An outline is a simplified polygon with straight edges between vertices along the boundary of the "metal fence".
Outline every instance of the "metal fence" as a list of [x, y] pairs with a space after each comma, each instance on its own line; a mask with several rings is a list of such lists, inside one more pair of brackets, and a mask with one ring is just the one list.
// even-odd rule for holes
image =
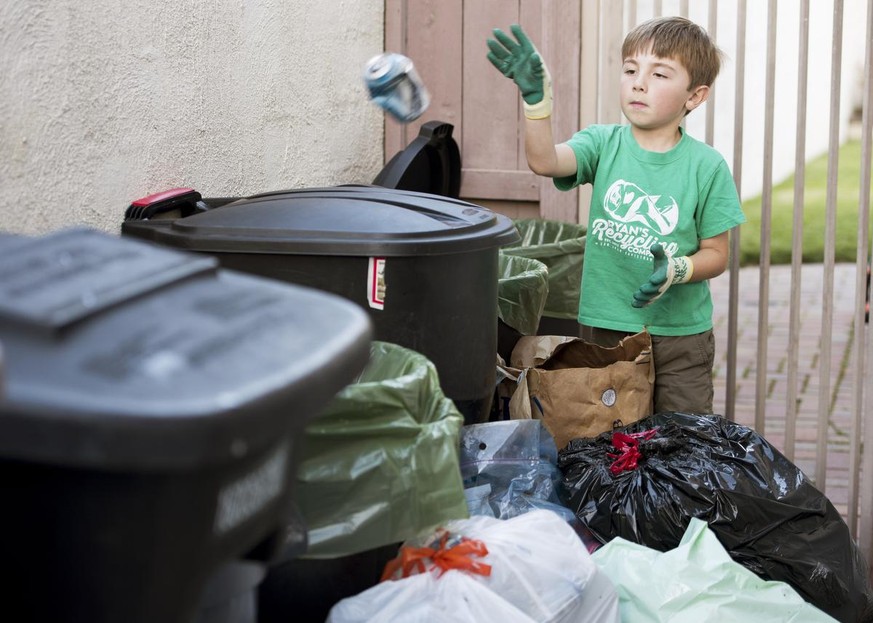
[[[873, 117], [873, 0], [852, 2], [848, 12], [843, 0], [816, 1], [815, 9], [830, 14], [830, 24], [819, 18], [812, 24], [814, 41], [830, 38], [829, 62], [820, 49], [811, 57], [810, 0], [780, 4], [775, 0], [748, 6], [746, 0], [712, 0], [697, 2], [583, 0], [583, 52], [582, 83], [589, 85], [582, 111], [582, 123], [620, 121], [615, 98], [621, 60], [617, 57], [625, 31], [654, 15], [684, 15], [706, 27], [722, 49], [730, 48], [731, 72], [722, 72], [697, 129], [698, 137], [726, 152], [738, 188], [743, 196], [744, 173], [753, 172], [761, 200], [760, 258], [755, 268], [739, 267], [741, 227], [731, 233], [731, 261], [729, 274], [718, 279], [729, 279], [724, 396], [720, 404], [726, 417], [751, 424], [793, 460], [802, 443], [797, 434], [800, 421], [804, 431], [814, 426], [804, 469], [817, 487], [836, 503], [869, 561], [873, 561], [873, 377], [867, 371], [868, 362], [873, 361], [873, 332], [864, 319], [870, 244], [871, 143]], [[861, 113], [853, 128], [861, 145], [860, 180], [858, 185], [857, 250], [850, 287], [854, 286], [853, 308], [848, 328], [834, 325], [835, 272], [853, 269], [835, 261], [836, 224], [840, 216], [837, 207], [839, 153], [846, 136], [846, 84], [844, 51], [863, 59], [858, 88]], [[817, 297], [816, 378], [809, 378], [807, 354], [800, 345], [811, 340], [801, 315], [810, 302], [802, 298], [802, 284], [813, 269], [802, 262], [806, 181], [805, 168], [809, 158], [808, 128], [823, 132], [826, 117], [827, 180], [823, 231], [824, 256], [813, 268], [821, 272], [821, 291]], [[775, 137], [786, 133], [793, 134], [793, 204], [791, 265], [781, 267], [779, 295], [788, 297], [778, 309], [788, 309], [788, 318], [771, 318], [774, 268], [771, 264], [771, 232], [774, 180]], [[747, 333], [757, 335], [751, 369], [754, 373], [754, 403], [737, 404], [740, 375], [738, 352]], [[756, 270], [756, 331], [741, 333], [739, 304], [754, 299], [742, 278]], [[825, 109], [810, 115], [810, 66], [815, 66], [814, 95], [827, 100]], [[777, 77], [796, 80], [796, 92], [776, 94]], [[800, 417], [798, 404], [816, 402], [811, 422]], [[844, 37], [846, 23], [863, 34], [849, 42]], [[764, 77], [750, 91], [750, 68]], [[776, 53], [787, 40], [792, 59]], [[834, 439], [834, 417], [842, 417], [838, 440]], [[784, 394], [774, 398], [772, 389], [776, 379]], [[778, 147], [780, 165], [786, 163], [786, 148]], [[776, 335], [773, 328], [776, 320], [786, 327]], [[836, 388], [849, 398], [835, 401]], [[760, 33], [750, 42], [751, 25]], [[772, 363], [777, 359], [786, 363], [778, 370]], [[765, 27], [759, 14], [766, 10]], [[757, 11], [752, 24], [749, 10]]]

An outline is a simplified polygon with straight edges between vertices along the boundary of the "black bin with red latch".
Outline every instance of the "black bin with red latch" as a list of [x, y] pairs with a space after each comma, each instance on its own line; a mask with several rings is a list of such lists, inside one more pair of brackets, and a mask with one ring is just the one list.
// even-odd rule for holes
[[520, 240], [512, 219], [465, 201], [424, 193], [362, 184], [266, 193], [228, 202], [209, 210], [209, 200], [193, 198], [188, 208], [168, 218], [161, 218], [160, 210], [145, 208], [127, 216], [120, 229], [123, 236], [141, 238], [171, 247], [205, 253], [217, 258], [223, 267], [325, 290], [352, 300], [369, 312], [376, 338], [420, 352], [435, 364], [444, 394], [454, 401], [468, 423], [488, 420], [496, 376], [498, 248]]

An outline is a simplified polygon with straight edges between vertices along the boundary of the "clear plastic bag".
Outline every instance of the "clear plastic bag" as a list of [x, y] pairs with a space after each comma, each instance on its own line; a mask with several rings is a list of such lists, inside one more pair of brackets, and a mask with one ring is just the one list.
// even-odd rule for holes
[[540, 420], [509, 420], [464, 426], [461, 433], [460, 466], [470, 515], [482, 515], [506, 519], [537, 509], [545, 509], [556, 513], [573, 528], [590, 553], [602, 544], [561, 500], [562, 475], [557, 466], [557, 450], [553, 439]]
[[463, 426], [461, 434], [460, 467], [465, 490], [489, 485], [488, 500], [493, 516], [506, 519], [539, 507], [544, 503], [559, 504], [556, 488], [561, 483], [561, 474], [556, 465], [557, 451], [553, 441], [539, 420], [512, 420]]

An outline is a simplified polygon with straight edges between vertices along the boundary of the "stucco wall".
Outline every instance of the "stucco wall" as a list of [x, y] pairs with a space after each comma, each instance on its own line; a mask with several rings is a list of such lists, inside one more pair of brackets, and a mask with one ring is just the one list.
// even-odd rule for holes
[[44, 233], [72, 225], [86, 225], [117, 234], [125, 206], [133, 199], [177, 186], [193, 186], [205, 196], [236, 196], [271, 190], [371, 181], [382, 165], [382, 112], [368, 100], [360, 75], [364, 62], [383, 48], [383, 3], [370, 0], [215, 0], [211, 2], [176, 2], [165, 0], [89, 0], [18, 0], [0, 3], [0, 230], [21, 233]]

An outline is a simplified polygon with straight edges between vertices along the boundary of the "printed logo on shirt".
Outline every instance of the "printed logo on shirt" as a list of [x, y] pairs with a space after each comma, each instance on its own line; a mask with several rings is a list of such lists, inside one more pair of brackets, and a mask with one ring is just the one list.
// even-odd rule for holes
[[679, 206], [674, 198], [648, 194], [636, 184], [622, 180], [618, 180], [610, 186], [604, 197], [603, 204], [604, 210], [610, 219], [594, 219], [589, 235], [601, 244], [614, 247], [629, 255], [641, 257], [649, 261], [651, 257], [649, 249], [654, 242], [663, 242], [667, 255], [674, 255], [678, 246], [675, 242], [665, 243], [660, 238], [670, 234], [677, 228], [679, 217]]
[[618, 180], [609, 188], [604, 199], [604, 210], [617, 221], [626, 224], [633, 224], [638, 223], [646, 225], [659, 235], [667, 235], [673, 232], [678, 224], [679, 212], [678, 204], [673, 197], [664, 198], [659, 195], [649, 195], [636, 185], [624, 180]]

